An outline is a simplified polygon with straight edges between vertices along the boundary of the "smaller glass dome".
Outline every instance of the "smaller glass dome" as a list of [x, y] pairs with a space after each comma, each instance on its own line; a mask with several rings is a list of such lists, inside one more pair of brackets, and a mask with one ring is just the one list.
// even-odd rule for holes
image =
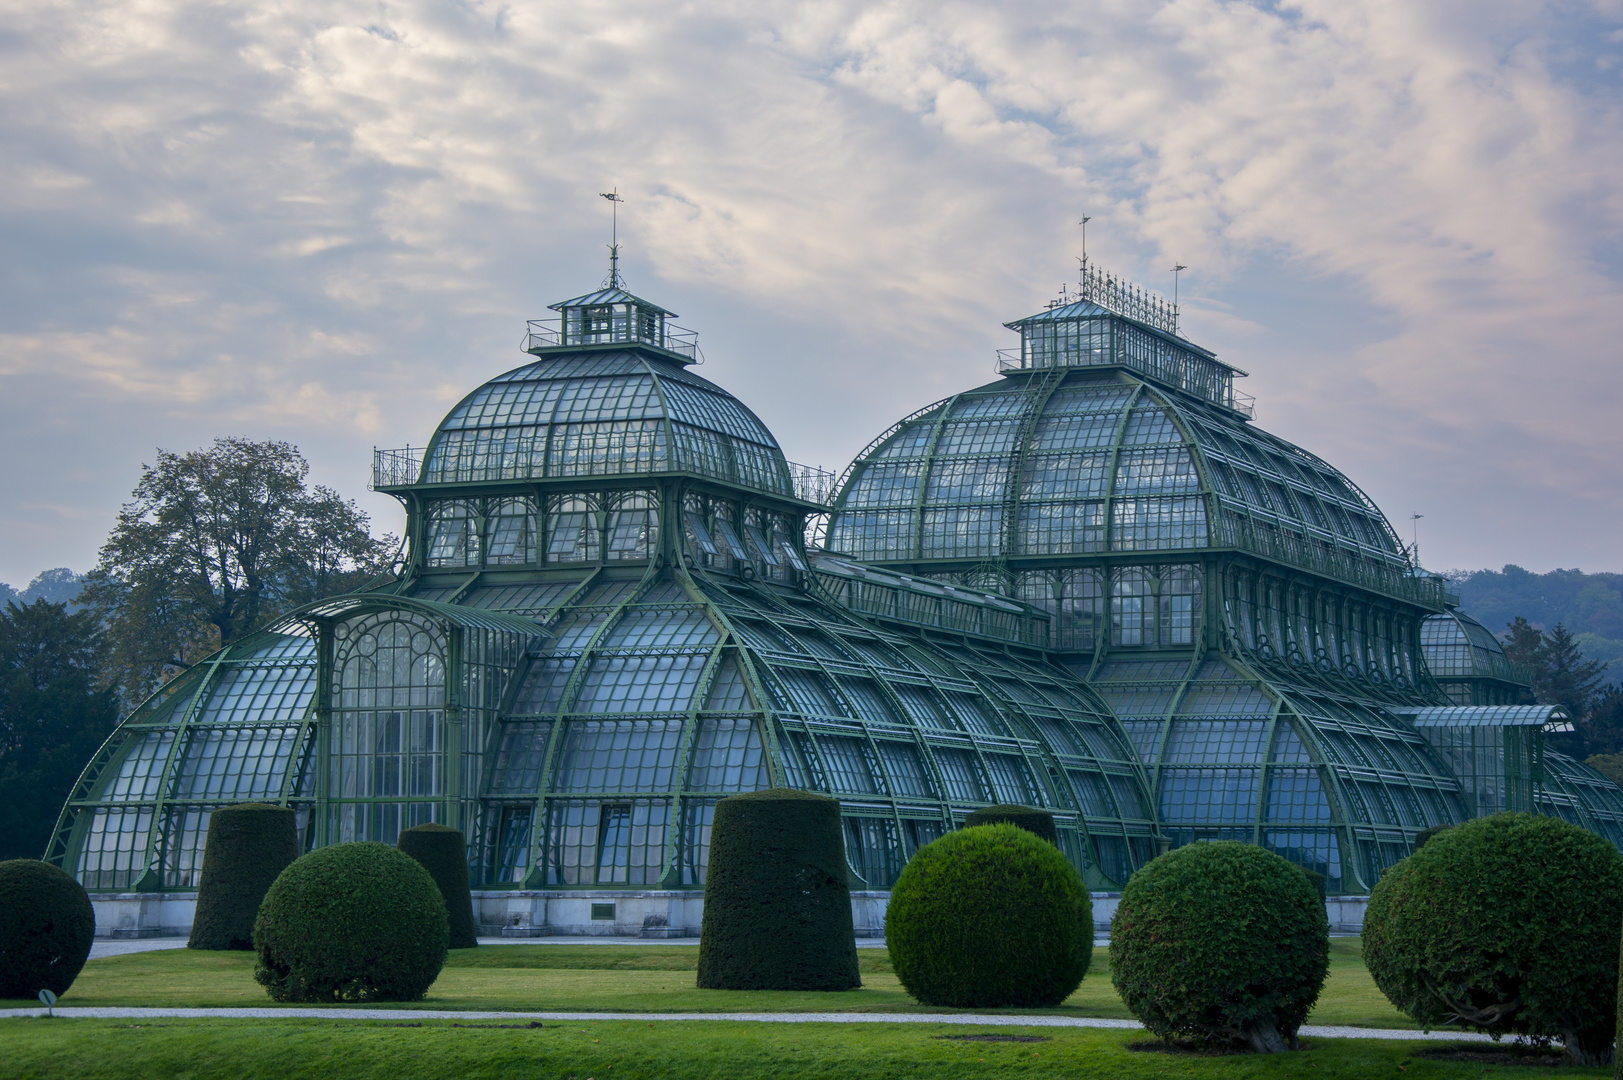
[[427, 451], [419, 482], [432, 484], [684, 472], [695, 473], [766, 492], [794, 497], [789, 467], [775, 439], [757, 417], [736, 398], [657, 351], [621, 345], [589, 347], [561, 346], [557, 358], [543, 354], [537, 361], [494, 378], [461, 401], [442, 421]]
[[1444, 612], [1428, 616], [1420, 626], [1420, 643], [1427, 667], [1452, 701], [1460, 705], [1492, 705], [1515, 704], [1532, 691], [1533, 676], [1531, 669], [1508, 660], [1501, 642], [1482, 624], [1457, 608], [1451, 607]]

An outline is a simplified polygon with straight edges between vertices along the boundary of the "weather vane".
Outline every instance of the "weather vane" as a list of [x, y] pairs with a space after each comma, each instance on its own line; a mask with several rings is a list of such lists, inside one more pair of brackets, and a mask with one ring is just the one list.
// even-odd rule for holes
[[610, 256], [610, 274], [605, 286], [611, 288], [623, 288], [623, 281], [618, 271], [617, 214], [618, 204], [623, 203], [624, 199], [617, 194], [617, 185], [608, 193], [598, 193], [611, 203], [611, 235]]
[[1092, 217], [1084, 215], [1079, 223], [1082, 229], [1082, 250], [1081, 263], [1085, 270], [1087, 264], [1086, 241], [1086, 226]]

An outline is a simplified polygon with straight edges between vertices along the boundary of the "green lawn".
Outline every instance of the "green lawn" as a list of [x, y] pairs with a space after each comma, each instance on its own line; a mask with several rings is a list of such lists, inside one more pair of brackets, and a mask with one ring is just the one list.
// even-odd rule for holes
[[[1358, 1080], [1369, 1078], [1420, 1080], [1611, 1076], [1611, 1069], [1501, 1067], [1420, 1059], [1431, 1045], [1350, 1040], [1307, 1040], [1303, 1053], [1214, 1057], [1131, 1051], [1128, 1046], [1155, 1042], [1140, 1032], [1067, 1029], [940, 1027], [929, 1025], [599, 1021], [549, 1024], [541, 1029], [457, 1026], [442, 1020], [416, 1025], [405, 1015], [399, 1022], [172, 1020], [135, 1023], [93, 1020], [0, 1020], [0, 1078], [255, 1080], [410, 1078], [414, 1080], [530, 1080], [669, 1080], [770, 1077], [776, 1080], [889, 1080], [893, 1078], [1221, 1078], [1225, 1080]], [[1039, 1036], [1037, 1042], [974, 1042], [940, 1037], [976, 1033]]]
[[[488, 946], [455, 952], [423, 1002], [397, 1006], [403, 1008], [556, 1011], [652, 1012], [793, 1011], [911, 1012], [926, 1011], [903, 992], [882, 949], [859, 949], [863, 988], [841, 993], [699, 990], [693, 985], [698, 951], [694, 946], [570, 944]], [[90, 961], [61, 1004], [162, 1007], [269, 1006], [271, 1002], [252, 976], [253, 954], [172, 949]], [[1332, 941], [1332, 971], [1310, 1022], [1393, 1028], [1412, 1026], [1379, 994], [1361, 963], [1356, 938]], [[1046, 1011], [1077, 1016], [1131, 1018], [1110, 985], [1107, 949], [1099, 948], [1084, 984], [1060, 1009]]]

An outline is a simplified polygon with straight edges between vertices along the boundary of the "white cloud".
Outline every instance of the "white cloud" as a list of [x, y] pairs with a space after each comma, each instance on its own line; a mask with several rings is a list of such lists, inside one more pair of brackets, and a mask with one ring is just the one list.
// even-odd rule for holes
[[[239, 430], [299, 440], [324, 481], [357, 491], [371, 443], [421, 442], [450, 401], [514, 361], [522, 317], [596, 282], [605, 238], [598, 190], [620, 186], [632, 280], [702, 330], [713, 376], [757, 408], [796, 456], [836, 466], [900, 414], [987, 377], [1002, 321], [1027, 313], [1071, 270], [1078, 214], [1091, 213], [1090, 248], [1100, 261], [1163, 288], [1172, 259], [1191, 264], [1188, 324], [1252, 371], [1265, 423], [1338, 464], [1379, 497], [1447, 509], [1428, 517], [1443, 562], [1604, 563], [1623, 518], [1612, 465], [1623, 451], [1612, 357], [1623, 309], [1607, 267], [1623, 221], [1616, 86], [1602, 65], [1617, 6], [1308, 1], [1270, 6], [1202, 0], [993, 3], [510, 4], [283, 0], [242, 9], [173, 0], [7, 2], [0, 69], [0, 241], [7, 257], [0, 311], [0, 372], [13, 457], [65, 427], [80, 434], [7, 483], [11, 506], [65, 504], [58, 483], [105, 518], [136, 473], [89, 466]], [[61, 550], [65, 535], [15, 509], [0, 572], [22, 580]], [[82, 566], [100, 538], [93, 528], [70, 541]], [[1537, 519], [1555, 511], [1570, 523], [1557, 534]], [[72, 418], [112, 417], [89, 432]]]

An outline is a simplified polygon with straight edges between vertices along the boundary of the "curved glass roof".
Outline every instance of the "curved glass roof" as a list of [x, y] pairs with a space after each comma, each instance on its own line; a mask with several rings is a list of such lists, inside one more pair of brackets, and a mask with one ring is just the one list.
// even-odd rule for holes
[[1532, 688], [1532, 673], [1526, 667], [1509, 661], [1502, 644], [1493, 633], [1475, 619], [1455, 607], [1428, 617], [1421, 623], [1420, 642], [1427, 665], [1434, 677], [1441, 681], [1463, 678], [1494, 679]]
[[430, 443], [421, 475], [423, 484], [686, 472], [792, 497], [794, 489], [785, 458], [772, 435], [751, 411], [726, 391], [652, 351], [610, 349], [606, 351], [574, 350], [546, 357], [494, 378], [463, 399], [443, 420]]
[[[987, 803], [1013, 802], [1054, 808], [1065, 848], [1095, 887], [1114, 887], [1155, 854], [1153, 812], [1139, 764], [1120, 726], [1097, 695], [1031, 650], [1023, 656], [990, 642], [933, 643], [905, 628], [877, 629], [797, 589], [669, 573], [608, 579], [588, 572], [543, 586], [476, 589], [465, 605], [377, 595], [315, 611], [236, 644], [171, 684], [120, 727], [71, 799], [55, 849], [90, 889], [195, 888], [210, 811], [219, 804], [254, 799], [295, 806], [308, 844], [394, 839], [402, 828], [429, 820], [457, 822], [469, 834], [476, 875], [484, 884], [670, 886], [703, 884], [711, 813], [718, 797], [775, 785], [829, 792], [844, 803], [847, 848], [853, 871], [868, 887], [887, 888], [912, 852]], [[329, 739], [316, 740], [319, 647], [307, 622], [325, 624], [333, 644]], [[447, 704], [458, 687], [460, 762], [451, 754]], [[460, 656], [447, 648], [453, 626], [461, 632]]]
[[1394, 575], [1407, 568], [1402, 548], [1383, 516], [1351, 481], [1316, 457], [1243, 421], [1233, 411], [1141, 381], [1131, 373], [1056, 368], [1040, 372], [1023, 372], [936, 403], [907, 418], [868, 446], [846, 473], [827, 535], [830, 549], [871, 561], [967, 560], [1240, 547], [1343, 568], [1349, 559]]
[[1162, 829], [1175, 846], [1206, 839], [1233, 839], [1257, 843], [1325, 875], [1333, 892], [1358, 892], [1371, 886], [1383, 868], [1408, 854], [1409, 836], [1424, 825], [1464, 821], [1457, 780], [1423, 738], [1385, 709], [1338, 694], [1277, 681], [1237, 661], [1215, 657], [1108, 659], [1090, 682], [1121, 719], [1151, 775]]

